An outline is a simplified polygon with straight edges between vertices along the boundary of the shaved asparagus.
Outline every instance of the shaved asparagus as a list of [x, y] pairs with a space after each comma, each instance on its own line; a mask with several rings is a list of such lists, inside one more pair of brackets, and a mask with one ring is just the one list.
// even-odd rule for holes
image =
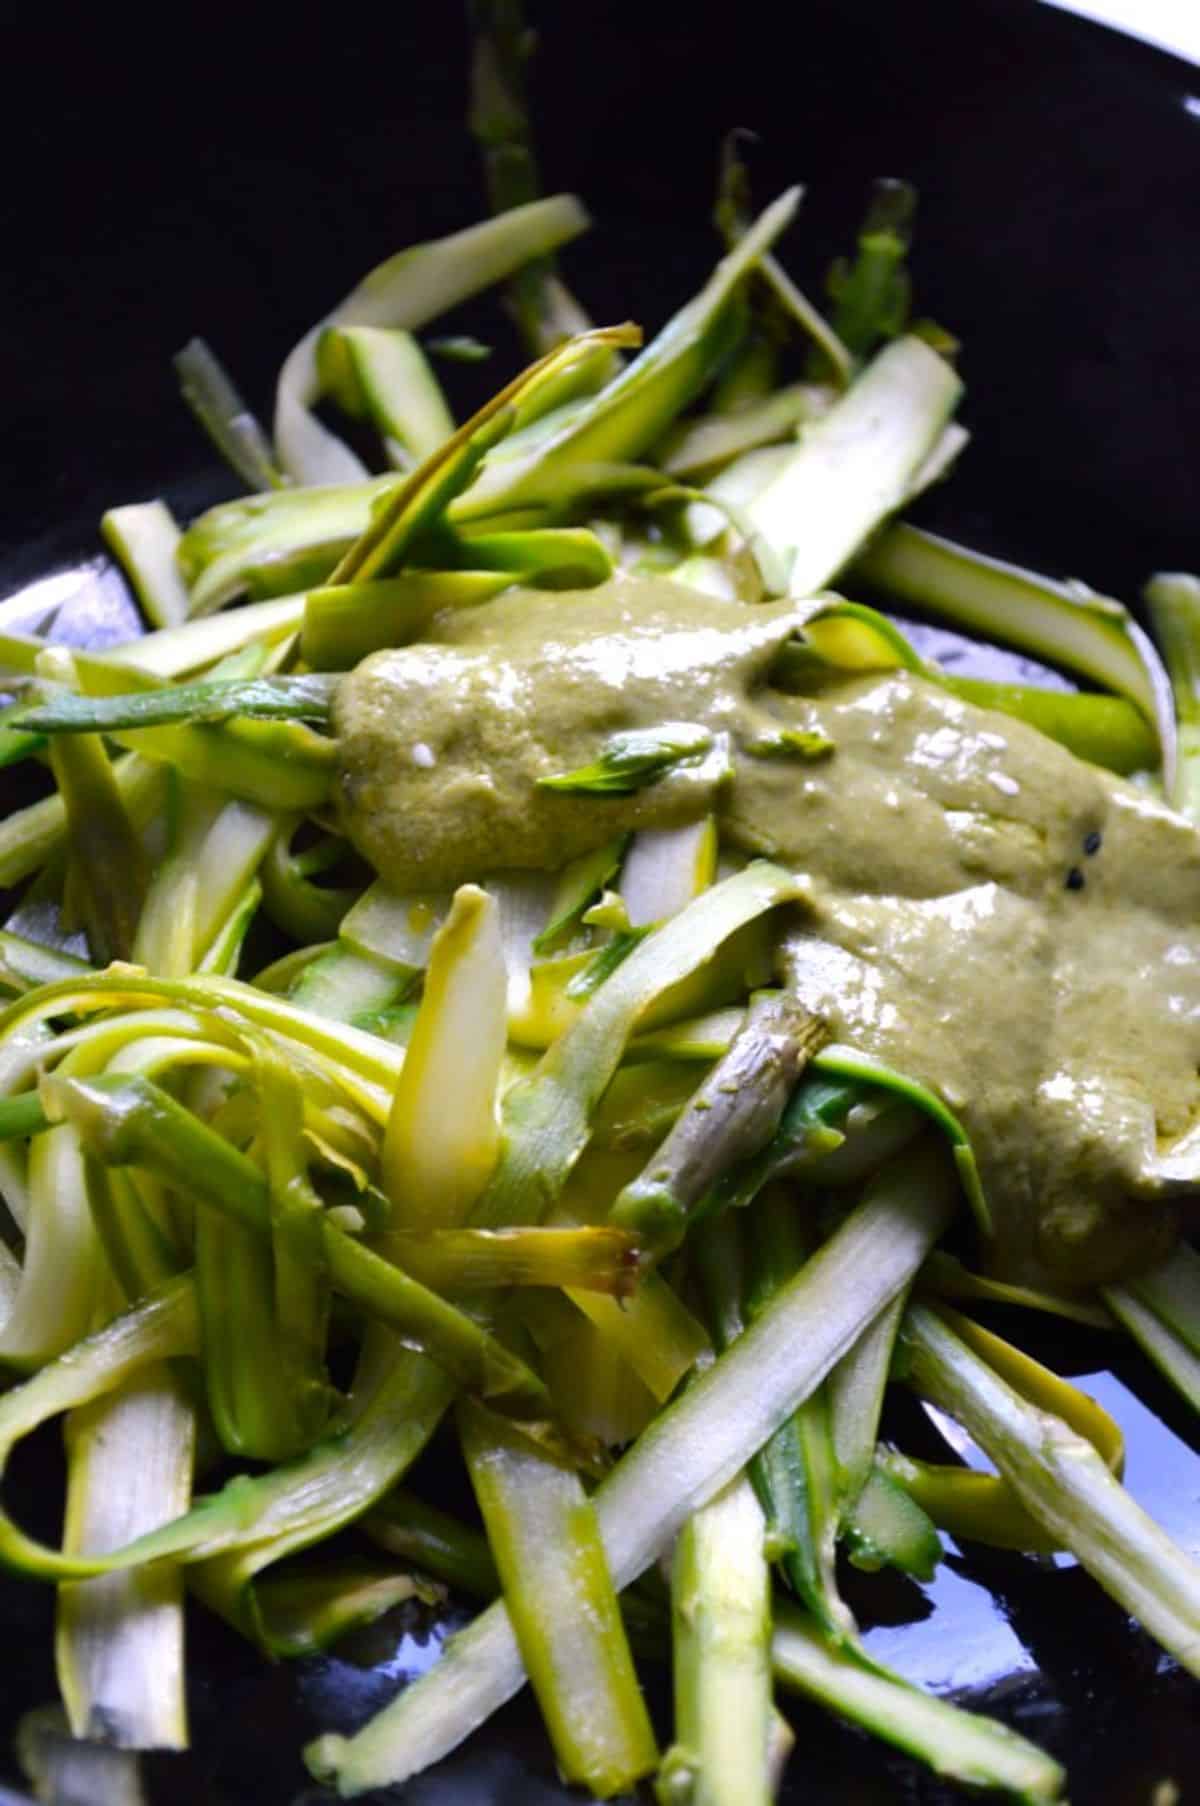
[[[496, 1101], [506, 1037], [507, 990], [497, 904], [477, 886], [464, 886], [456, 893], [449, 916], [434, 938], [424, 992], [392, 1103], [382, 1151], [383, 1182], [397, 1209], [397, 1225], [412, 1229], [455, 1226], [464, 1220], [489, 1180], [499, 1152], [500, 1136]], [[442, 1114], [445, 1098], [456, 1098], [451, 1121]]]
[[1169, 790], [1174, 780], [1176, 729], [1168, 679], [1154, 646], [1121, 605], [1076, 583], [1058, 582], [974, 552], [904, 523], [889, 528], [859, 556], [848, 575], [849, 586], [874, 600], [882, 597], [926, 609], [959, 625], [1001, 639], [1108, 686], [1137, 703], [1158, 733], [1165, 784]]
[[594, 1510], [576, 1473], [560, 1466], [492, 1414], [465, 1400], [458, 1408], [464, 1451], [524, 1664], [536, 1692], [564, 1779], [585, 1785], [599, 1798], [625, 1791], [654, 1766], [658, 1752], [636, 1678]]
[[[575, 197], [561, 195], [514, 209], [498, 219], [397, 254], [374, 271], [330, 313], [323, 325], [385, 326], [411, 331], [473, 293], [521, 268], [531, 257], [551, 251], [586, 229], [588, 217]], [[317, 420], [311, 409], [322, 391], [316, 352], [322, 327], [314, 327], [292, 350], [281, 369], [276, 395], [275, 434], [278, 457], [293, 481], [304, 484], [355, 481], [363, 472], [358, 459]]]
[[1173, 782], [1165, 772], [1168, 793], [1174, 805], [1194, 820], [1200, 819], [1200, 641], [1200, 580], [1188, 573], [1157, 573], [1146, 586], [1144, 595], [1169, 673], [1178, 735], [1178, 760]]
[[827, 1038], [824, 1026], [786, 994], [769, 993], [752, 1003], [745, 1022], [724, 1058], [718, 1062], [643, 1173], [622, 1191], [611, 1213], [614, 1225], [637, 1232], [656, 1257], [682, 1241], [689, 1217], [708, 1199], [721, 1175], [735, 1163], [756, 1157], [774, 1134], [788, 1098], [806, 1062]]
[[[131, 1748], [185, 1748], [188, 1740], [184, 1692], [182, 1577], [174, 1566], [162, 1565], [133, 1573], [105, 1575], [65, 1585], [60, 1594], [56, 1639], [57, 1674], [73, 1735]], [[117, 1547], [186, 1509], [190, 1499], [195, 1415], [178, 1382], [162, 1367], [137, 1376], [114, 1393], [74, 1412], [68, 1421], [67, 1442], [70, 1466], [64, 1550], [101, 1551]]]
[[[53, 1094], [56, 1105], [77, 1125], [87, 1145], [110, 1166], [132, 1164], [147, 1168], [183, 1191], [261, 1235], [270, 1227], [269, 1189], [257, 1166], [208, 1130], [157, 1086], [137, 1078], [107, 1089], [78, 1080], [61, 1081]], [[334, 1287], [437, 1358], [462, 1383], [520, 1412], [548, 1415], [548, 1399], [543, 1382], [520, 1360], [458, 1309], [374, 1255], [321, 1216], [320, 1243]]]
[[1122, 1487], [1091, 1444], [1059, 1418], [1031, 1407], [927, 1307], [914, 1307], [903, 1331], [914, 1383], [934, 1402], [957, 1418], [988, 1453], [1036, 1522], [1067, 1549], [1191, 1672], [1200, 1674], [1200, 1566], [1175, 1545]]
[[102, 518], [100, 530], [126, 570], [147, 620], [156, 628], [166, 628], [185, 621], [188, 614], [188, 594], [177, 565], [177, 550], [182, 535], [165, 501], [157, 500], [109, 510]]
[[962, 391], [952, 368], [916, 338], [897, 340], [880, 354], [828, 414], [807, 430], [799, 445], [746, 509], [751, 524], [787, 561], [789, 594], [812, 595], [827, 585], [883, 518], [903, 504], [913, 475], [934, 444]]
[[946, 1700], [925, 1696], [866, 1667], [836, 1649], [793, 1607], [779, 1605], [772, 1642], [772, 1663], [782, 1684], [813, 1698], [926, 1761], [935, 1772], [969, 1785], [997, 1787], [1029, 1806], [1059, 1799], [1067, 1777], [1059, 1764], [1018, 1734], [990, 1720], [961, 1710]]
[[770, 1647], [771, 1629], [769, 1568], [765, 1557], [763, 1515], [748, 1481], [739, 1477], [689, 1519], [677, 1539], [672, 1568], [675, 1710], [675, 1741], [664, 1760], [656, 1791], [663, 1806], [682, 1800], [696, 1806], [769, 1806], [768, 1748], [771, 1705]]
[[[597, 1491], [596, 1502], [609, 1566], [618, 1589], [627, 1584], [665, 1547], [691, 1512], [727, 1484], [777, 1425], [790, 1415], [871, 1320], [909, 1280], [948, 1219], [954, 1189], [943, 1162], [928, 1157], [895, 1174], [895, 1185], [855, 1213], [733, 1347], [652, 1424]], [[440, 1664], [352, 1738], [323, 1736], [306, 1753], [314, 1773], [347, 1795], [402, 1781], [440, 1758], [518, 1689], [524, 1677], [519, 1651], [504, 1605], [495, 1605], [450, 1644]]]

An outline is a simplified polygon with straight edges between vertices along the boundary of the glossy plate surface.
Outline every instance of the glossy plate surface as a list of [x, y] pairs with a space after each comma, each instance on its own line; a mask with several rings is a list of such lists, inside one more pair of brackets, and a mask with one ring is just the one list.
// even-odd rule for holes
[[[785, 248], [791, 268], [812, 286], [858, 216], [872, 176], [907, 175], [923, 194], [914, 264], [918, 303], [961, 337], [973, 444], [949, 487], [926, 500], [921, 517], [978, 545], [1131, 597], [1152, 568], [1200, 568], [1200, 386], [1193, 375], [1200, 260], [1200, 74], [1107, 31], [1017, 0], [810, 0], [806, 7], [606, 4], [543, 5], [535, 106], [546, 185], [580, 191], [599, 224], [568, 256], [568, 273], [597, 320], [639, 316], [651, 330], [700, 283], [714, 250], [707, 222], [719, 137], [734, 124], [762, 134], [753, 165], [762, 198], [800, 178], [809, 198]], [[483, 211], [475, 155], [462, 127], [467, 34], [457, 6], [281, 12], [183, 4], [135, 26], [118, 16], [26, 9], [7, 39], [6, 284], [0, 295], [7, 459], [0, 503], [0, 617], [29, 624], [66, 601], [55, 630], [85, 641], [129, 632], [123, 589], [94, 565], [103, 508], [163, 492], [184, 515], [232, 491], [177, 399], [169, 357], [194, 332], [208, 338], [264, 413], [280, 356], [366, 269], [404, 243], [458, 227]], [[1200, 1786], [1197, 1690], [1069, 1563], [1042, 1564], [975, 1551], [951, 1554], [932, 1588], [853, 1586], [877, 1653], [915, 1678], [996, 1712], [1067, 1760], [1076, 1802], [1148, 1802], [1161, 1779]], [[435, 1655], [437, 1634], [388, 1620], [325, 1659], [272, 1669], [198, 1613], [190, 1628], [195, 1755], [146, 1763], [146, 1796], [187, 1806], [294, 1806], [326, 1797], [305, 1780], [298, 1749], [318, 1728], [347, 1728]], [[1200, 1553], [1200, 1472], [1186, 1420], [1136, 1360], [1083, 1333], [1045, 1345], [1121, 1419], [1130, 1442], [1129, 1485], [1187, 1547]], [[544, 1806], [564, 1800], [532, 1709], [521, 1703], [403, 1796], [416, 1806]], [[911, 1765], [801, 1705], [785, 1801], [942, 1801], [957, 1797]], [[20, 1713], [53, 1697], [49, 1591], [1, 1577], [0, 1785], [20, 1783], [11, 1736]], [[56, 1452], [50, 1437], [15, 1462], [9, 1495], [53, 1533]], [[474, 308], [464, 323], [488, 334], [495, 315]]]

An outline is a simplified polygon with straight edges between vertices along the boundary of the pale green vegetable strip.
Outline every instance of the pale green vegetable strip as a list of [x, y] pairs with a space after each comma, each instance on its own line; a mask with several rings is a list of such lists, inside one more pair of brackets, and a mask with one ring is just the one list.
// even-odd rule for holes
[[464, 1399], [458, 1409], [463, 1449], [523, 1662], [532, 1683], [565, 1781], [583, 1785], [601, 1799], [626, 1791], [657, 1764], [657, 1748], [634, 1669], [593, 1505], [574, 1470], [560, 1465], [493, 1414]]
[[185, 976], [197, 968], [244, 893], [276, 833], [278, 819], [264, 808], [203, 793], [184, 783], [179, 801], [180, 823], [176, 843], [153, 874], [146, 893], [133, 946], [133, 959], [163, 977]]
[[[351, 371], [362, 404], [384, 439], [391, 463], [419, 462], [436, 450], [454, 432], [454, 421], [431, 366], [416, 339], [408, 331], [370, 326], [347, 326], [332, 330], [339, 351]], [[323, 340], [318, 351], [319, 368], [326, 353]]]
[[621, 1301], [577, 1287], [567, 1287], [567, 1295], [601, 1333], [612, 1350], [624, 1358], [660, 1404], [670, 1397], [683, 1377], [709, 1349], [709, 1340], [702, 1326], [659, 1273], [649, 1272], [643, 1277], [632, 1297]]
[[[371, 1624], [396, 1607], [410, 1601], [429, 1607], [444, 1604], [444, 1590], [433, 1583], [396, 1570], [393, 1564], [370, 1558], [321, 1559], [320, 1564], [269, 1576], [254, 1585], [254, 1604], [260, 1645], [269, 1656], [293, 1658], [319, 1655], [352, 1629]], [[227, 1597], [210, 1586], [208, 1576], [197, 1567], [189, 1578], [194, 1592], [218, 1613], [229, 1617]]]
[[270, 1190], [275, 1319], [278, 1325], [280, 1367], [292, 1414], [298, 1425], [300, 1446], [309, 1446], [327, 1426], [334, 1403], [334, 1393], [325, 1366], [329, 1308], [329, 1288], [322, 1234], [323, 1203], [308, 1175], [309, 1154], [304, 1140], [305, 1100], [301, 1079], [287, 1058], [266, 1035], [242, 1033], [255, 1052], [255, 1070], [259, 1092], [259, 1143]]
[[321, 393], [316, 350], [322, 330], [333, 325], [387, 326], [413, 331], [477, 291], [513, 273], [532, 257], [550, 252], [579, 234], [588, 224], [587, 214], [574, 196], [560, 195], [522, 207], [449, 236], [404, 250], [377, 267], [316, 327], [295, 346], [283, 364], [277, 387], [274, 431], [279, 461], [297, 484], [352, 482], [364, 474], [359, 460], [310, 412]]
[[403, 1062], [402, 1052], [349, 1025], [334, 1024], [269, 993], [235, 979], [206, 974], [200, 978], [164, 980], [130, 969], [67, 979], [18, 1000], [0, 1014], [0, 1034], [11, 1034], [54, 1016], [115, 1008], [142, 1008], [158, 1002], [206, 1011], [230, 1012], [302, 1046], [325, 1066], [335, 1068], [339, 1084], [354, 1079], [366, 1082], [375, 1091], [382, 1087], [390, 1095]]
[[891, 1679], [833, 1647], [796, 1608], [779, 1603], [772, 1640], [772, 1661], [776, 1677], [786, 1686], [814, 1699], [927, 1763], [938, 1774], [971, 1786], [999, 1788], [1027, 1806], [1059, 1799], [1067, 1777], [1055, 1760], [1008, 1728]]
[[[147, 1367], [179, 1355], [195, 1353], [199, 1343], [194, 1291], [189, 1276], [169, 1283], [43, 1366], [38, 1373], [0, 1399], [0, 1471], [17, 1442], [46, 1420], [110, 1393]], [[25, 1535], [10, 1519], [0, 1513], [0, 1550], [5, 1560], [29, 1574], [52, 1579], [83, 1578], [106, 1567], [103, 1557], [95, 1567], [73, 1557], [68, 1561]]]
[[576, 928], [588, 907], [620, 869], [626, 842], [623, 837], [612, 840], [593, 852], [581, 855], [564, 866], [558, 876], [545, 923], [529, 942], [528, 952], [540, 955], [551, 951]]
[[[170, 764], [192, 781], [264, 807], [303, 811], [318, 809], [330, 800], [337, 763], [336, 743], [296, 721], [235, 720], [213, 725], [179, 725], [113, 730], [114, 742], [153, 760]], [[59, 737], [52, 745], [52, 759], [57, 757], [73, 737]]]
[[1200, 1410], [1200, 1356], [1167, 1319], [1148, 1306], [1140, 1292], [1129, 1286], [1111, 1286], [1104, 1289], [1102, 1294], [1109, 1309], [1165, 1377], [1195, 1409]]
[[821, 385], [801, 383], [778, 389], [762, 400], [730, 411], [681, 422], [657, 449], [657, 460], [669, 475], [694, 477], [729, 462], [733, 458], [759, 446], [786, 438], [798, 427], [825, 414], [834, 398], [832, 391]]
[[716, 880], [718, 839], [715, 817], [707, 816], [699, 821], [676, 828], [639, 830], [632, 839], [621, 870], [620, 891], [631, 927], [649, 926], [675, 915]]
[[214, 675], [191, 683], [139, 688], [98, 698], [59, 688], [24, 710], [21, 718], [33, 732], [51, 734], [90, 732], [110, 734], [123, 729], [153, 728], [177, 724], [212, 725], [236, 719], [329, 722], [333, 686], [327, 675], [311, 674], [289, 677], [230, 677]]
[[289, 992], [290, 999], [301, 1008], [337, 1021], [352, 1022], [359, 1018], [391, 1007], [407, 993], [411, 981], [408, 974], [398, 972], [373, 958], [356, 953], [343, 944], [338, 944], [314, 958], [305, 965]]
[[1189, 1244], [1181, 1242], [1165, 1260], [1135, 1276], [1129, 1283], [1129, 1289], [1200, 1356], [1200, 1256]]
[[38, 1368], [76, 1343], [89, 1331], [103, 1257], [89, 1207], [79, 1139], [73, 1127], [63, 1124], [36, 1136], [31, 1143], [28, 1168], [29, 1216], [24, 1226], [26, 1239], [20, 1286], [0, 1336], [0, 1360], [24, 1369]]
[[251, 490], [269, 490], [280, 486], [285, 480], [273, 461], [270, 445], [259, 423], [236, 388], [229, 374], [204, 339], [194, 337], [175, 355], [174, 362], [182, 396], [218, 451]]
[[[832, 1418], [827, 1384], [820, 1385], [806, 1398], [789, 1421], [779, 1427], [750, 1462], [748, 1472], [766, 1517], [770, 1553], [778, 1560], [790, 1585], [829, 1634], [848, 1640], [856, 1638], [856, 1624], [837, 1587], [836, 1549], [841, 1513]], [[809, 1232], [800, 1215], [800, 1201], [783, 1189], [770, 1191], [755, 1202], [751, 1231], [746, 1229], [746, 1279], [744, 1305], [748, 1324], [754, 1320], [802, 1266], [808, 1251]], [[887, 1187], [890, 1175], [885, 1171], [879, 1183]]]
[[[17, 1724], [12, 1747], [37, 1799], [58, 1806], [145, 1806], [141, 1758], [136, 1752], [110, 1747], [98, 1742], [79, 1740], [70, 1735], [65, 1714], [58, 1705], [37, 1707], [23, 1714]], [[3, 1790], [0, 1795], [1, 1806], [28, 1806], [28, 1796]]]
[[823, 590], [879, 522], [903, 503], [913, 474], [932, 447], [959, 398], [962, 386], [952, 368], [918, 339], [896, 339], [874, 358], [834, 408], [807, 431], [778, 473], [747, 506], [748, 519], [773, 549], [788, 562], [788, 592], [802, 597]]
[[143, 612], [153, 628], [166, 628], [188, 619], [188, 594], [175, 558], [181, 534], [168, 506], [161, 499], [142, 504], [134, 504], [109, 510], [101, 519], [101, 532], [127, 573]]
[[50, 764], [65, 810], [69, 849], [67, 869], [83, 919], [91, 958], [99, 965], [130, 956], [144, 893], [145, 873], [142, 849], [100, 736], [87, 734], [51, 742]]
[[394, 474], [359, 481], [331, 483], [301, 490], [286, 489], [216, 506], [190, 525], [180, 542], [180, 563], [190, 587], [191, 617], [204, 617], [224, 607], [248, 589], [260, 591], [265, 577], [288, 574], [294, 579], [284, 584], [272, 581], [272, 588], [290, 598], [326, 578], [348, 546], [367, 528], [373, 507], [403, 481]]
[[[929, 1160], [910, 1162], [892, 1188], [855, 1212], [737, 1343], [660, 1415], [602, 1483], [594, 1497], [612, 1578], [620, 1591], [654, 1560], [693, 1512], [733, 1479], [764, 1440], [799, 1406], [866, 1326], [909, 1281], [948, 1220], [955, 1190], [947, 1168]], [[379, 1784], [398, 1784], [445, 1755], [519, 1689], [524, 1678], [520, 1652], [503, 1603], [491, 1607], [449, 1644], [440, 1662], [353, 1737], [321, 1737], [305, 1754], [314, 1773], [348, 1796]]]
[[331, 585], [382, 578], [399, 570], [422, 535], [445, 521], [452, 502], [474, 483], [486, 454], [510, 436], [522, 415], [536, 409], [540, 397], [564, 384], [586, 379], [598, 352], [609, 346], [641, 343], [641, 328], [628, 324], [596, 330], [566, 342], [523, 371], [481, 407], [442, 446], [380, 500], [363, 532], [346, 551], [330, 576]]
[[373, 1240], [373, 1248], [433, 1289], [444, 1292], [468, 1291], [516, 1285], [580, 1288], [627, 1299], [638, 1283], [638, 1248], [633, 1236], [607, 1227], [524, 1227], [499, 1230], [448, 1228], [419, 1232], [391, 1230]]
[[6, 931], [0, 931], [0, 966], [5, 982], [17, 989], [31, 989], [45, 983], [51, 983], [88, 973], [92, 969], [83, 958]]
[[1156, 767], [1160, 753], [1154, 727], [1137, 706], [1125, 697], [1072, 692], [996, 682], [946, 674], [936, 679], [953, 695], [980, 708], [997, 710], [1028, 723], [1081, 758], [1123, 775]]
[[1059, 582], [975, 552], [902, 522], [891, 526], [860, 554], [845, 577], [851, 590], [924, 609], [956, 625], [994, 637], [1075, 672], [1133, 700], [1158, 730], [1166, 788], [1174, 783], [1176, 731], [1170, 684], [1155, 648], [1122, 605], [1075, 582]]
[[491, 1601], [500, 1590], [499, 1576], [486, 1538], [480, 1531], [467, 1528], [455, 1517], [427, 1503], [403, 1487], [392, 1488], [360, 1525], [373, 1542], [404, 1561], [476, 1599]]
[[454, 1226], [464, 1220], [487, 1183], [498, 1157], [500, 1135], [496, 1099], [507, 1034], [507, 984], [497, 902], [475, 885], [457, 890], [449, 916], [433, 940], [423, 995], [393, 1099], [381, 1156], [382, 1183], [395, 1205], [397, 1226], [412, 1229]]
[[16, 1298], [21, 1278], [21, 1264], [6, 1242], [0, 1241], [0, 1330], [2, 1330]]
[[554, 1201], [587, 1140], [590, 1116], [616, 1070], [633, 1027], [655, 997], [703, 963], [730, 934], [765, 911], [802, 895], [802, 882], [780, 868], [759, 861], [699, 897], [677, 917], [643, 941], [593, 997], [571, 1028], [553, 1044], [530, 1078], [509, 1089], [502, 1106], [503, 1142], [498, 1168], [475, 1209], [473, 1220], [481, 1227], [500, 1227], [512, 1222], [539, 1220]]
[[305, 594], [245, 604], [233, 612], [186, 621], [101, 652], [76, 653], [75, 665], [84, 692], [106, 693], [130, 685], [122, 679], [129, 670], [162, 681], [194, 673], [254, 644], [274, 647], [302, 626], [306, 602]]
[[[263, 1639], [254, 1583], [257, 1574], [281, 1559], [330, 1536], [369, 1509], [404, 1474], [428, 1442], [453, 1397], [454, 1386], [437, 1367], [381, 1331], [369, 1331], [351, 1399], [350, 1429], [321, 1443], [302, 1459], [248, 1480], [232, 1481], [225, 1490], [201, 1501], [174, 1531], [175, 1546], [196, 1564], [196, 1580], [204, 1598], [248, 1635]], [[378, 1348], [384, 1352], [380, 1364], [371, 1359]]]
[[869, 1477], [873, 1463], [881, 1409], [889, 1375], [894, 1345], [908, 1295], [903, 1292], [871, 1323], [831, 1373], [827, 1385], [834, 1454], [843, 1512], [852, 1514], [854, 1504]]
[[341, 941], [353, 950], [407, 974], [419, 971], [427, 966], [434, 937], [449, 913], [452, 898], [445, 892], [404, 895], [390, 890], [381, 879], [373, 882], [343, 919], [339, 931]]
[[657, 1789], [662, 1806], [685, 1800], [692, 1806], [769, 1806], [773, 1796], [768, 1774], [768, 1741], [771, 1710], [771, 1611], [769, 1570], [764, 1551], [764, 1518], [749, 1482], [740, 1477], [692, 1515], [677, 1537], [672, 1568], [673, 1673], [675, 1706], [675, 1742], [665, 1758]]
[[[73, 1733], [128, 1748], [186, 1748], [187, 1741], [184, 1675], [182, 1576], [175, 1565], [161, 1564], [141, 1571], [101, 1576], [63, 1586], [59, 1593], [56, 1638], [57, 1676]], [[68, 1483], [63, 1545], [66, 1552], [111, 1550], [185, 1511], [190, 1501], [195, 1424], [193, 1411], [166, 1367], [142, 1372], [113, 1393], [74, 1412], [67, 1423]]]
[[346, 843], [337, 834], [328, 834], [294, 854], [291, 843], [301, 823], [295, 816], [276, 818], [278, 829], [266, 851], [260, 869], [264, 906], [272, 922], [302, 946], [326, 943], [338, 935], [341, 920], [361, 894], [362, 884], [352, 880], [344, 885], [318, 883], [319, 875], [336, 870], [349, 852]]
[[743, 280], [793, 217], [800, 193], [793, 188], [768, 207], [737, 246], [719, 264], [702, 290], [681, 309], [641, 354], [553, 436], [533, 442], [526, 456], [489, 457], [476, 484], [449, 510], [453, 520], [473, 520], [549, 499], [548, 480], [558, 471], [609, 465], [637, 457], [651, 446], [712, 373], [728, 349], [737, 324], [734, 307]]
[[[271, 1229], [269, 1188], [258, 1167], [151, 1082], [137, 1076], [116, 1087], [73, 1079], [47, 1079], [46, 1091], [78, 1127], [90, 1151], [106, 1164], [140, 1166], [203, 1205], [215, 1209], [262, 1236]], [[373, 1254], [323, 1215], [320, 1220], [322, 1253], [334, 1289], [443, 1363], [460, 1384], [504, 1401], [505, 1408], [535, 1416], [549, 1416], [549, 1398], [543, 1383], [523, 1362], [463, 1312]]]
[[304, 611], [300, 653], [312, 668], [323, 671], [348, 670], [374, 650], [406, 644], [421, 634], [440, 610], [475, 606], [492, 598], [518, 580], [506, 571], [457, 570], [449, 571], [408, 570], [379, 580], [310, 589]]
[[1144, 589], [1144, 597], [1167, 668], [1173, 693], [1178, 740], [1178, 766], [1169, 794], [1172, 804], [1194, 821], [1200, 820], [1200, 579], [1189, 573], [1156, 573]]
[[926, 1397], [958, 1419], [994, 1462], [1032, 1518], [1064, 1548], [1071, 1550], [1097, 1581], [1190, 1671], [1200, 1675], [1200, 1566], [1174, 1544], [1122, 1487], [1093, 1445], [1059, 1418], [1028, 1403], [929, 1309], [919, 1306], [909, 1311], [903, 1333], [912, 1383]]
[[921, 1275], [921, 1286], [939, 1296], [955, 1300], [980, 1299], [1042, 1311], [1095, 1328], [1109, 1329], [1113, 1327], [1110, 1313], [1100, 1304], [1093, 1304], [1079, 1298], [1007, 1283], [974, 1273], [955, 1257], [944, 1250], [936, 1250], [930, 1257]]

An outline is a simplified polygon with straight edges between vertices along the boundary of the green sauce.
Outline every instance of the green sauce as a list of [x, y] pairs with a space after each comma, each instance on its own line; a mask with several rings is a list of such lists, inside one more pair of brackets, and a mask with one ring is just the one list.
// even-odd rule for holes
[[[714, 809], [724, 838], [748, 853], [766, 855], [809, 875], [812, 899], [785, 945], [786, 977], [835, 1033], [936, 1089], [968, 1127], [998, 1230], [992, 1264], [1008, 1274], [1082, 1285], [1112, 1277], [1166, 1250], [1176, 1231], [1171, 1199], [1195, 1191], [1200, 1168], [1200, 840], [1188, 823], [1131, 785], [1079, 760], [1022, 723], [959, 701], [912, 673], [820, 674], [802, 696], [769, 687], [771, 664], [808, 611], [787, 602], [754, 607], [711, 600], [664, 581], [627, 580], [569, 596], [521, 592], [440, 619], [422, 644], [372, 656], [342, 683], [335, 718], [342, 744], [341, 805], [346, 832], [385, 878], [401, 890], [439, 889], [496, 868], [555, 868], [628, 828], [668, 825]], [[588, 763], [610, 734], [667, 720], [697, 722], [714, 734], [714, 754], [627, 798], [540, 791], [536, 780]], [[762, 754], [783, 729], [832, 743], [820, 758]]]

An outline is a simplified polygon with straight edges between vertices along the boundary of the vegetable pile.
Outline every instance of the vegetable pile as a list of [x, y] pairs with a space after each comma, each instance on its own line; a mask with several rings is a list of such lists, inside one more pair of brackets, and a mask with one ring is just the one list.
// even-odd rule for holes
[[[56, 1666], [71, 1733], [129, 1750], [185, 1747], [184, 1590], [273, 1656], [306, 1655], [407, 1598], [434, 1603], [449, 1587], [481, 1608], [433, 1667], [353, 1735], [323, 1735], [305, 1754], [313, 1773], [347, 1795], [407, 1779], [441, 1758], [529, 1680], [563, 1777], [608, 1798], [653, 1775], [663, 1805], [748, 1806], [773, 1798], [791, 1740], [775, 1686], [814, 1698], [958, 1781], [1048, 1802], [1066, 1785], [1060, 1765], [1018, 1734], [913, 1686], [869, 1655], [839, 1587], [838, 1559], [928, 1580], [949, 1535], [1014, 1550], [1071, 1552], [1179, 1663], [1200, 1675], [1200, 1571], [1121, 1486], [1121, 1431], [1092, 1400], [960, 1310], [999, 1301], [1130, 1333], [1188, 1400], [1200, 1405], [1200, 1262], [1187, 1246], [1101, 1290], [1058, 1292], [987, 1276], [991, 1206], [955, 1101], [831, 1035], [787, 980], [805, 876], [738, 851], [707, 806], [676, 825], [628, 828], [547, 870], [482, 869], [452, 890], [397, 891], [350, 844], [334, 715], [346, 672], [508, 592], [574, 592], [652, 574], [735, 605], [802, 602], [771, 681], [894, 670], [1012, 718], [1197, 815], [1199, 581], [1160, 574], [1146, 592], [1165, 660], [1120, 603], [977, 555], [897, 518], [964, 450], [951, 337], [911, 315], [905, 261], [914, 196], [881, 183], [823, 316], [795, 286], [774, 251], [800, 200], [792, 190], [752, 219], [736, 142], [726, 150], [717, 217], [726, 251], [703, 289], [643, 348], [638, 327], [593, 328], [555, 270], [554, 255], [588, 223], [573, 197], [539, 198], [521, 87], [524, 41], [509, 6], [479, 7], [474, 98], [494, 217], [384, 262], [286, 357], [270, 438], [199, 340], [177, 360], [184, 395], [249, 492], [180, 528], [161, 499], [113, 509], [102, 527], [147, 616], [144, 637], [101, 654], [5, 635], [2, 761], [42, 761], [54, 787], [0, 825], [0, 883], [16, 893], [0, 941], [0, 1360], [0, 1462], [40, 1424], [63, 1418], [69, 1475], [61, 1547], [40, 1542], [0, 1510], [0, 1560], [58, 1585]], [[585, 763], [548, 768], [538, 789], [574, 800], [636, 798], [721, 756], [711, 729], [678, 719], [601, 738]], [[417, 337], [464, 298], [499, 282], [534, 362], [456, 426], [433, 362], [484, 348]], [[1091, 690], [984, 684], [938, 671], [872, 603], [907, 606], [1047, 659]], [[880, 1431], [889, 1381], [959, 1421], [995, 1470], [915, 1459]], [[405, 1482], [435, 1436], [460, 1452], [482, 1520], [468, 1525]], [[748, 749], [803, 776], [838, 752], [819, 734], [782, 727]], [[634, 1661], [670, 1655], [676, 1687], [672, 1741], [659, 1744]], [[379, 449], [375, 474], [327, 423], [338, 409]]]

